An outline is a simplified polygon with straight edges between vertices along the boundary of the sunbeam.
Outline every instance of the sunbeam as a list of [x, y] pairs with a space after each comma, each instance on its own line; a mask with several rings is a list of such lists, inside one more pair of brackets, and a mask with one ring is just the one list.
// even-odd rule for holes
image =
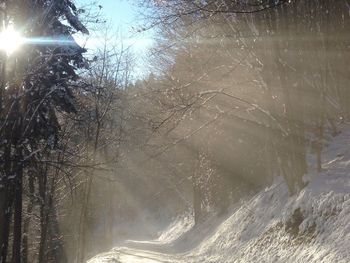
[[9, 56], [19, 49], [22, 45], [35, 45], [52, 46], [50, 45], [57, 46], [73, 46], [77, 45], [74, 39], [70, 39], [63, 37], [23, 37], [18, 31], [17, 32], [11, 24], [4, 30], [0, 34], [0, 50], [4, 51]]
[[72, 39], [63, 38], [45, 37], [33, 37], [31, 38], [24, 38], [24, 43], [34, 45], [61, 45], [59, 46], [68, 45], [66, 46], [76, 45], [76, 42]]

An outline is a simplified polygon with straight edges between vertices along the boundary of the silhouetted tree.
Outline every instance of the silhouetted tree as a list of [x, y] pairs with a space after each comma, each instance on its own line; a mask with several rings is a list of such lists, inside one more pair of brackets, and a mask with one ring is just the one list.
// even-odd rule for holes
[[[2, 30], [11, 25], [21, 33], [28, 41], [15, 53], [9, 57], [2, 55], [1, 65], [2, 69], [2, 81], [0, 103], [1, 133], [0, 152], [0, 226], [0, 262], [5, 262], [8, 254], [9, 232], [13, 229], [13, 240], [12, 263], [21, 263], [22, 233], [22, 219], [23, 185], [33, 162], [42, 162], [43, 152], [49, 152], [55, 149], [59, 143], [59, 132], [60, 126], [57, 116], [57, 112], [75, 113], [76, 109], [73, 95], [74, 91], [73, 84], [78, 78], [75, 71], [80, 68], [88, 66], [82, 55], [85, 50], [77, 45], [72, 36], [76, 32], [89, 33], [78, 19], [78, 11], [72, 1], [66, 0], [52, 1], [48, 0], [36, 1], [19, 1], [1, 1], [1, 20]], [[39, 178], [42, 181], [46, 181], [44, 172]], [[13, 228], [9, 228], [13, 217]], [[39, 188], [46, 185], [40, 184]]]

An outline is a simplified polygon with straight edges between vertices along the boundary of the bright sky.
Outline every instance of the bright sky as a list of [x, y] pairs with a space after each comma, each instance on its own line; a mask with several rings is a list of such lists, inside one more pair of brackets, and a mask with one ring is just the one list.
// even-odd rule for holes
[[[142, 34], [133, 32], [132, 27], [137, 24], [137, 12], [136, 7], [132, 5], [133, 0], [75, 0], [78, 7], [89, 3], [96, 2], [96, 6], [101, 5], [102, 7], [102, 13], [108, 21], [112, 24], [116, 31], [118, 30], [122, 36], [124, 45], [128, 46], [132, 45], [132, 46], [137, 54], [141, 54], [152, 44], [151, 33], [147, 32]], [[87, 44], [87, 48], [92, 48], [95, 42], [92, 38]]]

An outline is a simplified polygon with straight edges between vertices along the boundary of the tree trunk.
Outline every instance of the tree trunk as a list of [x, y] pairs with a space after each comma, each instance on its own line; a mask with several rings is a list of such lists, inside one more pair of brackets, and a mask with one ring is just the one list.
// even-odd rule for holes
[[48, 242], [49, 246], [49, 251], [50, 259], [54, 261], [52, 262], [59, 263], [67, 263], [67, 256], [64, 249], [64, 245], [62, 239], [61, 239], [59, 223], [57, 210], [53, 201], [53, 197], [54, 191], [52, 191], [52, 195], [50, 203], [49, 212], [50, 210], [50, 222], [47, 224], [49, 225], [48, 230], [48, 234], [49, 238]]
[[47, 199], [47, 171], [43, 170], [40, 174], [38, 179], [39, 183], [39, 187], [40, 201], [41, 201], [40, 206], [40, 238], [39, 251], [38, 262], [41, 263], [46, 263], [47, 237], [49, 217]]
[[2, 189], [0, 189], [0, 243], [0, 263], [4, 263], [6, 262], [9, 238], [10, 226], [10, 221], [12, 213], [12, 199], [10, 196], [10, 191], [8, 191], [9, 185], [9, 184], [2, 183]]
[[87, 231], [88, 231], [87, 227], [88, 211], [88, 207], [90, 202], [91, 190], [93, 181], [92, 176], [92, 175], [88, 174], [89, 178], [84, 192], [84, 196], [82, 210], [80, 221], [80, 229], [79, 238], [80, 242], [79, 243], [80, 247], [77, 249], [81, 252], [78, 255], [78, 262], [83, 262], [85, 261], [86, 253], [86, 247]]
[[22, 187], [23, 169], [22, 165], [18, 159], [16, 163], [16, 169], [17, 171], [15, 181], [15, 190], [14, 213], [14, 218], [13, 241], [13, 246], [12, 263], [21, 263], [21, 254], [22, 232]]
[[23, 246], [22, 257], [22, 263], [28, 263], [29, 242], [29, 228], [31, 219], [31, 215], [33, 211], [34, 203], [34, 182], [32, 174], [31, 176], [30, 174], [28, 182], [29, 186], [29, 201], [26, 212], [26, 217], [23, 223], [23, 238], [22, 242]]
[[0, 243], [0, 263], [6, 263], [7, 256], [8, 252], [8, 248], [10, 228], [10, 223], [12, 215], [12, 207], [14, 194], [12, 190], [13, 185], [9, 180], [9, 176], [11, 173], [11, 157], [10, 153], [11, 149], [10, 142], [5, 146], [4, 155], [4, 169], [5, 173], [2, 177], [0, 183]]
[[294, 194], [305, 186], [302, 180], [303, 175], [307, 172], [306, 158], [305, 137], [303, 118], [303, 104], [300, 100], [302, 99], [297, 92], [299, 90], [302, 83], [299, 76], [290, 67], [298, 68], [299, 58], [290, 47], [298, 48], [298, 44], [291, 34], [291, 29], [297, 30], [298, 26], [296, 4], [295, 2], [291, 7], [281, 7], [271, 11], [273, 24], [272, 32], [278, 32], [278, 39], [274, 42], [275, 62], [277, 65], [281, 88], [283, 94], [285, 103], [285, 109], [286, 128], [288, 135], [283, 138], [283, 146], [281, 150], [285, 152], [283, 156], [287, 159], [281, 162], [284, 164], [285, 176], [290, 194]]

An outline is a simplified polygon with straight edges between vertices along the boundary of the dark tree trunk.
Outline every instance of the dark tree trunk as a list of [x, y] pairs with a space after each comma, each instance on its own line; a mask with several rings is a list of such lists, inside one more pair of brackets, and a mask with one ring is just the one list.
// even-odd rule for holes
[[45, 263], [46, 261], [47, 239], [48, 225], [49, 219], [48, 207], [47, 196], [47, 167], [42, 169], [40, 172], [38, 180], [39, 184], [39, 191], [41, 203], [40, 206], [40, 238], [39, 251], [38, 262], [41, 263]]
[[16, 170], [15, 187], [14, 214], [14, 218], [13, 241], [13, 246], [12, 263], [21, 263], [21, 254], [22, 232], [22, 187], [23, 169], [21, 164], [18, 159], [16, 163]]
[[9, 196], [10, 194], [8, 190], [9, 186], [8, 185], [3, 183], [3, 189], [0, 189], [0, 243], [0, 263], [4, 263], [6, 262], [9, 238], [10, 226], [10, 222], [12, 211], [12, 198]]
[[10, 223], [12, 215], [12, 207], [13, 199], [14, 195], [12, 189], [12, 185], [8, 178], [11, 173], [11, 167], [10, 144], [5, 146], [4, 157], [4, 169], [5, 173], [2, 177], [0, 183], [1, 184], [0, 191], [0, 250], [0, 263], [6, 263], [8, 252], [8, 248], [10, 228]]
[[48, 243], [50, 249], [49, 250], [49, 255], [51, 260], [56, 263], [66, 263], [68, 262], [66, 253], [65, 253], [63, 241], [61, 235], [58, 218], [58, 215], [57, 210], [54, 204], [51, 200], [50, 205], [50, 220], [48, 230], [48, 234], [49, 238]]
[[34, 179], [32, 175], [31, 176], [30, 174], [28, 183], [29, 185], [29, 201], [26, 212], [27, 214], [25, 219], [23, 223], [23, 238], [22, 242], [23, 246], [22, 257], [22, 263], [26, 263], [28, 262], [29, 242], [29, 228], [31, 219], [31, 215], [33, 211], [34, 203]]
[[[22, 233], [22, 195], [23, 173], [22, 156], [21, 149], [17, 148], [16, 153], [15, 160], [12, 169], [15, 176], [14, 181], [14, 213], [13, 236], [13, 246], [12, 259], [12, 263], [21, 263]], [[19, 135], [20, 128], [18, 128], [18, 133]]]

